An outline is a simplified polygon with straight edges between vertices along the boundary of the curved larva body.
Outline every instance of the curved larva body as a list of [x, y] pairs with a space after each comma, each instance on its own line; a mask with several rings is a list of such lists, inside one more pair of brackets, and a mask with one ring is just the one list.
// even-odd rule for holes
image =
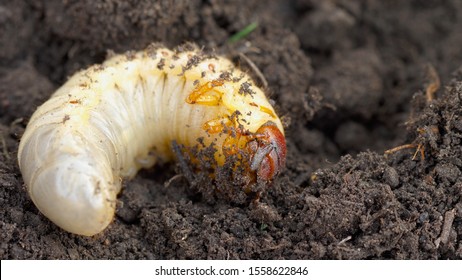
[[[206, 144], [214, 143], [221, 148], [226, 138], [225, 133], [208, 133], [205, 128], [238, 111], [238, 122], [249, 133], [254, 133], [270, 120], [282, 134], [282, 125], [262, 91], [252, 85], [250, 79], [223, 57], [205, 57], [197, 51], [175, 52], [162, 48], [149, 48], [142, 52], [114, 56], [100, 65], [93, 66], [74, 75], [45, 103], [34, 113], [22, 138], [18, 153], [19, 164], [30, 195], [39, 210], [60, 227], [72, 233], [90, 236], [100, 232], [111, 222], [115, 211], [116, 197], [121, 187], [121, 178], [134, 176], [139, 168], [152, 166], [157, 159], [170, 160], [173, 156], [170, 146], [173, 140], [186, 146], [196, 145], [198, 137], [203, 137]], [[244, 83], [251, 88], [252, 94], [239, 93]], [[219, 150], [215, 155], [219, 162], [223, 160], [223, 153]], [[217, 81], [208, 90], [203, 87], [212, 81]]]

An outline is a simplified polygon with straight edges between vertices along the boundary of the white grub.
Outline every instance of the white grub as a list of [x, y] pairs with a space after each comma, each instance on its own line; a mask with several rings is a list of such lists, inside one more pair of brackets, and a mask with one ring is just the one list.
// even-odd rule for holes
[[[185, 146], [196, 146], [198, 137], [204, 137], [206, 144], [215, 143], [218, 147], [222, 146], [225, 137], [220, 133], [211, 134], [204, 130], [204, 124], [211, 120], [223, 118], [239, 111], [239, 122], [248, 132], [254, 132], [267, 121], [272, 121], [283, 134], [283, 129], [279, 119], [262, 91], [256, 87], [248, 76], [239, 70], [228, 60], [222, 57], [204, 55], [195, 47], [182, 47], [187, 51], [173, 51], [160, 47], [152, 46], [143, 51], [112, 56], [101, 65], [96, 65], [75, 74], [44, 103], [32, 116], [20, 143], [18, 158], [21, 171], [30, 196], [40, 211], [58, 226], [72, 233], [91, 236], [103, 231], [113, 219], [117, 195], [121, 188], [121, 178], [132, 178], [139, 169], [152, 166], [158, 159], [169, 160], [173, 158], [171, 144], [173, 140]], [[212, 89], [222, 95], [214, 105], [186, 102], [192, 92], [200, 86], [218, 80], [223, 82]], [[252, 94], [238, 93], [243, 83], [250, 83]], [[218, 162], [223, 161], [220, 148], [215, 156]]]

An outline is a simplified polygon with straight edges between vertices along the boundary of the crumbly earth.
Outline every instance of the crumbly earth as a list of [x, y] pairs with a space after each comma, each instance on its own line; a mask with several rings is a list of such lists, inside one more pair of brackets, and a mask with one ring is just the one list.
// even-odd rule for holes
[[[421, 0], [407, 1], [292, 0], [266, 1], [250, 0], [226, 1], [152, 1], [43, 1], [20, 0], [0, 2], [0, 259], [451, 259], [462, 259], [462, 32], [462, 2], [458, 0], [436, 1]], [[261, 84], [268, 83], [267, 91], [287, 125], [286, 134], [288, 149], [287, 167], [267, 189], [258, 202], [238, 203], [215, 196], [189, 180], [183, 164], [163, 164], [141, 172], [133, 180], [124, 182], [114, 222], [102, 233], [92, 238], [76, 236], [60, 230], [39, 212], [28, 197], [16, 160], [18, 143], [29, 117], [38, 106], [75, 71], [103, 61], [108, 51], [119, 52], [143, 48], [152, 42], [160, 42], [170, 48], [189, 41], [230, 57]], [[259, 26], [251, 34], [234, 43], [227, 41], [231, 36], [256, 20]], [[425, 90], [436, 78], [430, 74], [433, 67], [442, 84], [432, 100], [426, 97]], [[403, 149], [385, 156], [383, 151], [404, 144], [412, 144], [411, 148]]]

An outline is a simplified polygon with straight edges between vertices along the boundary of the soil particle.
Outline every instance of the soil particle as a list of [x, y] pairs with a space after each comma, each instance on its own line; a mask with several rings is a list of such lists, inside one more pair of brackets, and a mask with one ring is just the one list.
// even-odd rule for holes
[[[462, 111], [461, 107], [462, 89], [462, 3], [457, 0], [435, 1], [377, 1], [358, 2], [342, 0], [322, 1], [303, 0], [285, 1], [120, 1], [22, 1], [0, 2], [0, 209], [0, 258], [5, 259], [462, 259]], [[181, 164], [163, 164], [141, 172], [132, 180], [124, 182], [113, 223], [102, 233], [90, 238], [64, 232], [41, 214], [28, 197], [16, 160], [18, 142], [31, 115], [41, 103], [75, 71], [103, 61], [107, 54], [144, 48], [152, 42], [172, 48], [190, 41], [210, 52], [228, 56], [253, 77], [259, 87], [263, 85], [262, 74], [268, 85], [266, 91], [286, 124], [287, 164], [281, 175], [267, 186], [257, 186], [255, 190], [265, 190], [258, 201], [235, 195], [228, 185], [241, 185], [239, 180], [206, 188], [207, 184], [199, 185]], [[431, 81], [426, 72], [429, 64], [436, 70], [442, 84], [431, 101], [424, 92]], [[256, 21], [259, 27], [238, 42], [228, 43], [229, 37]], [[405, 144], [409, 146], [384, 156], [384, 151]], [[234, 174], [222, 172], [223, 182]], [[217, 189], [226, 195], [216, 195]]]

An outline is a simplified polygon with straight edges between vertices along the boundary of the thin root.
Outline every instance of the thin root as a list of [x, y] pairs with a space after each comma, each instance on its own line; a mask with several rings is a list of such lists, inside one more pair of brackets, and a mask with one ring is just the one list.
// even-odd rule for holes
[[341, 245], [352, 239], [352, 236], [347, 236], [347, 237], [343, 239], [339, 242], [338, 243], [337, 245]]
[[177, 174], [175, 175], [167, 181], [164, 183], [164, 187], [167, 188], [169, 188], [171, 186], [172, 182], [173, 182], [185, 177], [183, 174]]
[[412, 158], [412, 160], [415, 160], [417, 156], [417, 155], [420, 151], [421, 160], [425, 160], [425, 149], [423, 145], [424, 144], [420, 144], [412, 143], [411, 144], [407, 144], [395, 147], [391, 149], [385, 151], [384, 154], [387, 155], [397, 152], [404, 149], [413, 149], [415, 148], [416, 150]]
[[240, 52], [239, 55], [242, 59], [243, 58], [246, 62], [252, 69], [258, 77], [261, 82], [263, 87], [266, 88], [268, 87], [268, 83], [262, 72], [260, 70], [244, 53]]
[[431, 102], [435, 97], [435, 93], [440, 87], [440, 80], [438, 75], [434, 67], [430, 64], [428, 64], [427, 69], [427, 77], [430, 81], [426, 88], [426, 94], [427, 102]]
[[[427, 84], [425, 91], [426, 95], [427, 103], [429, 103], [435, 99], [435, 93], [439, 90], [440, 86], [440, 79], [434, 67], [430, 63], [427, 66], [427, 77], [425, 78], [429, 80], [428, 86]], [[407, 144], [396, 147], [385, 151], [385, 155], [388, 155], [404, 149], [416, 149], [416, 150], [411, 160], [415, 160], [418, 154], [420, 153], [421, 161], [425, 160], [425, 148], [423, 144], [411, 143], [412, 144]], [[426, 130], [422, 128], [417, 129], [419, 134], [423, 134]], [[437, 133], [439, 128], [436, 127], [432, 127], [432, 132]]]

